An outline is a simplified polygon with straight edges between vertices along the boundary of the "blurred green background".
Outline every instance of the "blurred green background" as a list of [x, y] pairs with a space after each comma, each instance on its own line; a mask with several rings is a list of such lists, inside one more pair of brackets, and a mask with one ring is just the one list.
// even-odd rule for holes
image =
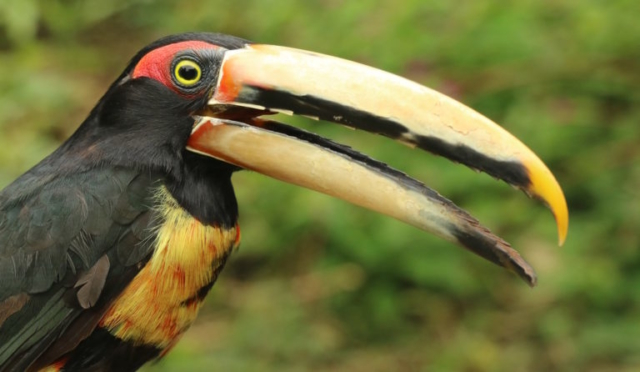
[[540, 284], [533, 290], [512, 275], [452, 245], [413, 228], [319, 194], [245, 172], [233, 176], [240, 205], [243, 242], [218, 281], [196, 323], [170, 355], [146, 371], [640, 371], [640, 20], [638, 1], [467, 1], [383, 0], [178, 1], [24, 0], [0, 2], [0, 184], [4, 186], [48, 154], [72, 133], [136, 50], [161, 36], [189, 30], [225, 32], [257, 41], [308, 49], [362, 62], [409, 78], [446, 93], [494, 119], [530, 146], [549, 166], [565, 190], [570, 210], [570, 229], [566, 245], [558, 249], [554, 220], [544, 207], [490, 177], [371, 135], [301, 119], [297, 124], [350, 145], [413, 175], [472, 213], [520, 251], [537, 269]]

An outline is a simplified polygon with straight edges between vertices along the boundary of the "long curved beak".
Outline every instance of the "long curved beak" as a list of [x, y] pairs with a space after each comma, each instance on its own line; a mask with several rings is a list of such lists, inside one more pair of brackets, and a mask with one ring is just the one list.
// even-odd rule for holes
[[[521, 189], [531, 196], [542, 201], [550, 208], [557, 221], [560, 245], [565, 241], [568, 225], [568, 211], [563, 193], [553, 175], [540, 159], [520, 141], [492, 121], [449, 97], [398, 76], [350, 61], [306, 51], [274, 46], [253, 44], [241, 49], [226, 51], [220, 69], [217, 86], [209, 102], [209, 114], [199, 120], [194, 128], [187, 149], [295, 184], [322, 192], [393, 217], [452, 241], [495, 263], [511, 270], [533, 285], [536, 279], [533, 270], [508, 244], [482, 226], [471, 216], [437, 193], [405, 175], [350, 149], [310, 133], [278, 123], [254, 118], [263, 114], [279, 112], [306, 116], [376, 133], [447, 158], [491, 175]], [[240, 121], [229, 120], [224, 113], [241, 109]]]

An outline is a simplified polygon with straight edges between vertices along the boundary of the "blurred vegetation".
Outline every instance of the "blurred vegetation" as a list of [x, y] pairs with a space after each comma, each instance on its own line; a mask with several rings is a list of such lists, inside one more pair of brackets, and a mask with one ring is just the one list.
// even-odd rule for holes
[[0, 184], [4, 186], [50, 152], [71, 134], [137, 49], [163, 35], [190, 30], [225, 32], [258, 41], [308, 49], [355, 60], [408, 77], [450, 95], [495, 120], [524, 141], [550, 166], [566, 192], [571, 214], [567, 245], [557, 248], [554, 222], [545, 208], [489, 177], [370, 135], [319, 123], [298, 120], [294, 123], [353, 146], [426, 182], [466, 209], [514, 245], [538, 269], [539, 285], [533, 290], [508, 273], [428, 234], [327, 197], [243, 171], [234, 177], [242, 214], [243, 242], [210, 295], [198, 321], [171, 354], [145, 371], [392, 371], [640, 371], [640, 27], [638, 1], [492, 1], [358, 0], [172, 1], [26, 0], [0, 2]]

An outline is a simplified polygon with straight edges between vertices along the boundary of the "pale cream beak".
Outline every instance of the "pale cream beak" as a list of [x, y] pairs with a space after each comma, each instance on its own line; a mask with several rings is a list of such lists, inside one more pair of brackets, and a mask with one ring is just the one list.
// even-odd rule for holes
[[[560, 245], [565, 241], [568, 225], [568, 211], [562, 191], [553, 175], [540, 159], [520, 141], [492, 121], [449, 97], [398, 76], [350, 61], [310, 52], [268, 45], [248, 45], [242, 49], [227, 51], [222, 62], [217, 87], [209, 102], [211, 112], [222, 112], [229, 108], [243, 108], [258, 115], [270, 112], [281, 112], [312, 117], [341, 124], [379, 134], [445, 157], [496, 177], [543, 201], [552, 211], [557, 221]], [[495, 263], [508, 268], [533, 285], [536, 279], [532, 268], [504, 241], [479, 224], [474, 218], [434, 191], [407, 176], [361, 154], [315, 135], [278, 123], [247, 117], [242, 123], [213, 115], [200, 118], [189, 141], [188, 149], [248, 169], [291, 183], [322, 192], [395, 218], [459, 244]]]

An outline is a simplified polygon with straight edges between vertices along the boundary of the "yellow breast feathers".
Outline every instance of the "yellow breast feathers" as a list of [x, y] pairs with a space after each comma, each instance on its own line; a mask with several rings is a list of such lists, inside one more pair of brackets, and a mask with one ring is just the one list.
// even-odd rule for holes
[[141, 344], [153, 345], [161, 349], [171, 346], [177, 339], [194, 321], [202, 302], [197, 292], [216, 280], [217, 270], [224, 262], [227, 255], [239, 242], [239, 226], [229, 229], [202, 225], [180, 206], [164, 187], [158, 191], [159, 212], [164, 222], [159, 226], [156, 241], [156, 247], [151, 259], [117, 299], [102, 319], [100, 325], [119, 338]]

